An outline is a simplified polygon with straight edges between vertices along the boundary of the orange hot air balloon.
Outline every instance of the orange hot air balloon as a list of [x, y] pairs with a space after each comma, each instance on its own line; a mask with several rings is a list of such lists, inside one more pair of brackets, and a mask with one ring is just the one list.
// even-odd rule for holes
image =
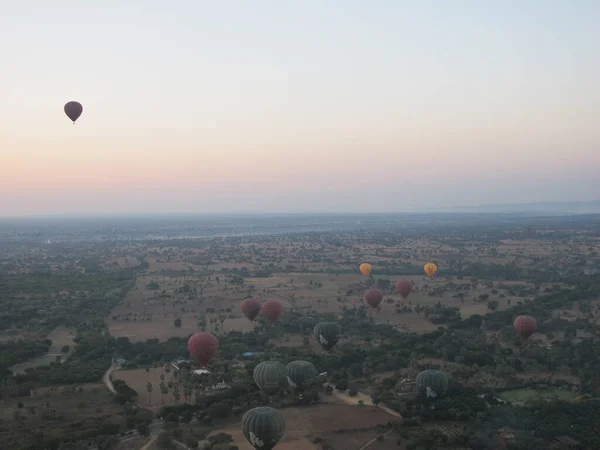
[[250, 321], [254, 321], [260, 312], [262, 307], [259, 298], [250, 298], [243, 301], [240, 306], [243, 313]]
[[365, 292], [364, 297], [365, 302], [369, 304], [372, 308], [377, 308], [383, 299], [383, 294], [381, 290], [377, 288], [371, 288]]
[[74, 101], [70, 101], [64, 105], [64, 111], [67, 116], [71, 119], [74, 124], [81, 115], [83, 110], [83, 106], [78, 102]]
[[267, 300], [262, 306], [262, 311], [264, 316], [271, 322], [272, 326], [274, 326], [276, 321], [279, 319], [283, 312], [283, 307], [279, 301], [273, 300]]
[[412, 291], [413, 287], [412, 282], [406, 279], [402, 279], [396, 282], [396, 290], [405, 300], [408, 296]]
[[430, 277], [433, 277], [437, 272], [437, 267], [435, 264], [431, 263], [427, 263], [424, 267], [425, 274]]
[[372, 270], [372, 266], [371, 265], [367, 263], [364, 263], [360, 265], [359, 269], [363, 276], [369, 276]]
[[535, 319], [530, 316], [523, 315], [517, 317], [514, 321], [513, 325], [516, 332], [524, 339], [528, 338], [535, 332], [537, 328], [537, 324]]
[[188, 342], [188, 349], [191, 357], [195, 359], [199, 363], [202, 368], [205, 368], [207, 363], [213, 358], [218, 348], [218, 340], [214, 335], [208, 332], [198, 332], [191, 336]]

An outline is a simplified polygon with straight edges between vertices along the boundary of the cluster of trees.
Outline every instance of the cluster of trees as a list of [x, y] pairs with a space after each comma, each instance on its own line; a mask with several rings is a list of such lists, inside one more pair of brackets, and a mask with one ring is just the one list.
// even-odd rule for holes
[[15, 364], [19, 363], [40, 355], [47, 353], [52, 343], [51, 341], [46, 339], [37, 341], [21, 339], [23, 340], [17, 340], [4, 342], [0, 342], [0, 378], [10, 374], [9, 368]]
[[111, 309], [118, 304], [125, 294], [133, 285], [138, 267], [98, 272], [90, 274], [77, 272], [71, 273], [31, 273], [0, 277], [0, 331], [11, 328], [39, 332], [49, 331], [59, 326], [69, 326], [81, 329], [102, 329], [106, 327], [105, 320]]

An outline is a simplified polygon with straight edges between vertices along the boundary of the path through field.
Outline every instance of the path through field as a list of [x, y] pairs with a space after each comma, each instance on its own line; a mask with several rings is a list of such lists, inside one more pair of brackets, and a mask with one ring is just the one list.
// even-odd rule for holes
[[[374, 438], [361, 447], [359, 450], [363, 450], [364, 449], [377, 440], [377, 436], [376, 438]], [[391, 433], [393, 430], [393, 428], [384, 434], [383, 435], [384, 437]]]
[[156, 435], [154, 436], [150, 437], [152, 438], [139, 450], [147, 450], [157, 438], [158, 436]]

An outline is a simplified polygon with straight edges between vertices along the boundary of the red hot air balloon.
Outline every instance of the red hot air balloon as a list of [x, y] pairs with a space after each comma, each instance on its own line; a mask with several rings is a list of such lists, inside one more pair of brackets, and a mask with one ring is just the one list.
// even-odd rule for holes
[[526, 339], [530, 337], [536, 330], [537, 326], [536, 321], [533, 317], [529, 316], [518, 316], [514, 321], [513, 325], [515, 330], [522, 338]]
[[74, 101], [70, 101], [64, 105], [64, 111], [67, 116], [75, 123], [77, 119], [81, 116], [83, 110], [83, 106], [78, 102]]
[[372, 288], [368, 290], [367, 290], [364, 295], [364, 299], [371, 307], [376, 308], [377, 308], [383, 299], [383, 295], [382, 291], [377, 288]]
[[412, 291], [413, 287], [412, 282], [406, 279], [402, 279], [396, 282], [396, 290], [405, 300], [408, 296]]
[[252, 322], [257, 317], [261, 310], [261, 304], [259, 298], [250, 298], [244, 300], [241, 304], [241, 309], [244, 315]]
[[271, 323], [273, 327], [275, 323], [283, 313], [283, 306], [278, 301], [274, 300], [267, 300], [262, 306], [262, 311], [265, 316]]
[[188, 349], [191, 357], [192, 357], [199, 363], [202, 368], [205, 368], [207, 363], [213, 358], [218, 348], [218, 340], [213, 334], [206, 332], [198, 332], [191, 336], [188, 342]]

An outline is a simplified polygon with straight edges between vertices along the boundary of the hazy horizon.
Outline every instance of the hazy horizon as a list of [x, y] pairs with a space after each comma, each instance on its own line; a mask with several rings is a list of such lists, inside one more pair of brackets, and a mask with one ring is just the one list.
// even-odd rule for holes
[[[600, 127], [596, 124], [600, 113], [600, 3], [591, 0], [573, 3], [556, 1], [502, 2], [367, 1], [241, 2], [121, 2], [109, 0], [94, 5], [65, 0], [53, 2], [31, 1], [6, 5], [0, 18], [0, 38], [5, 44], [0, 85], [0, 216], [96, 214], [251, 213], [351, 213], [419, 211], [432, 208], [538, 202], [591, 201], [600, 198]], [[72, 100], [81, 101], [85, 110], [75, 126], [63, 115], [63, 104]]]

